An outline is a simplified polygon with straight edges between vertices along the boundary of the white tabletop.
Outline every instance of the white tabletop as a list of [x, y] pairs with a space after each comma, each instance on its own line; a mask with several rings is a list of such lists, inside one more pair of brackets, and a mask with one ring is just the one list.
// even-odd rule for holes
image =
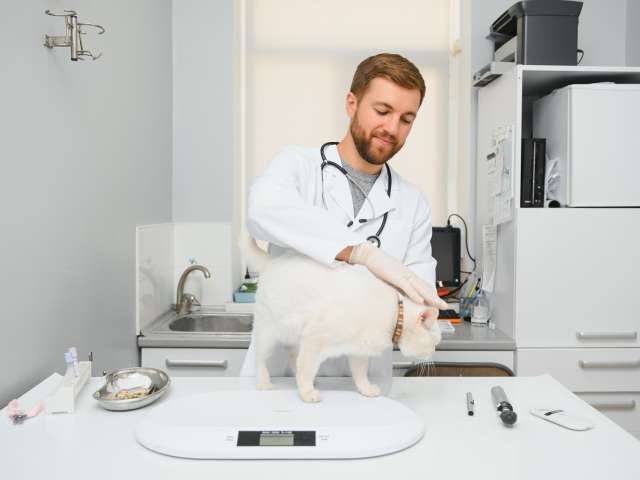
[[[170, 391], [156, 403], [139, 410], [127, 412], [111, 412], [104, 410], [90, 397], [101, 384], [101, 379], [94, 377], [81, 393], [76, 414], [41, 415], [15, 427], [4, 415], [0, 420], [0, 463], [2, 478], [90, 478], [94, 480], [111, 478], [194, 479], [228, 478], [219, 475], [232, 474], [237, 478], [320, 478], [345, 478], [350, 475], [389, 480], [402, 474], [423, 478], [488, 479], [640, 479], [640, 442], [573, 394], [548, 375], [536, 377], [488, 378], [395, 378], [390, 396], [411, 408], [426, 420], [426, 434], [420, 442], [407, 450], [382, 457], [357, 460], [283, 460], [189, 460], [159, 455], [140, 446], [132, 436], [137, 420], [162, 402], [186, 395], [226, 389], [253, 389], [253, 378], [174, 378]], [[531, 408], [559, 408], [591, 420], [595, 429], [583, 432], [569, 431], [528, 414]], [[491, 402], [490, 386], [502, 385], [518, 414], [518, 423], [512, 428], [503, 427]], [[352, 389], [351, 379], [318, 378], [318, 388]], [[467, 390], [472, 392], [476, 402], [476, 416], [467, 416], [465, 397]], [[42, 394], [37, 387], [21, 397], [21, 406], [27, 407]], [[276, 388], [293, 388], [293, 379], [275, 379]]]

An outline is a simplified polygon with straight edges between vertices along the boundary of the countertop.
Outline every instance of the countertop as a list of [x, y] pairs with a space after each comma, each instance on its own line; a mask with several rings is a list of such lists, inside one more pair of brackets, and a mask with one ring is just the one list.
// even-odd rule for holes
[[[135, 441], [133, 433], [137, 420], [160, 404], [183, 396], [216, 390], [253, 389], [253, 379], [226, 377], [173, 378], [171, 390], [157, 402], [143, 409], [126, 412], [110, 412], [102, 409], [90, 396], [102, 383], [101, 378], [92, 378], [80, 393], [75, 414], [41, 415], [15, 427], [4, 415], [0, 419], [0, 462], [3, 478], [93, 479], [136, 478], [168, 479], [255, 478], [265, 479], [300, 478], [310, 479], [349, 478], [391, 479], [399, 476], [408, 477], [489, 480], [563, 479], [600, 480], [607, 478], [637, 480], [640, 476], [640, 442], [599, 412], [578, 398], [549, 375], [534, 377], [466, 378], [431, 377], [395, 378], [390, 396], [409, 407], [425, 420], [426, 435], [414, 446], [397, 453], [375, 458], [352, 460], [189, 460], [160, 455], [144, 448]], [[532, 416], [527, 411], [537, 408], [560, 408], [590, 420], [596, 428], [583, 432], [570, 431]], [[491, 402], [490, 387], [502, 385], [520, 417], [513, 428], [503, 427]], [[318, 378], [319, 389], [353, 389], [351, 379]], [[26, 407], [45, 394], [43, 383], [18, 399]], [[465, 405], [466, 391], [473, 392], [476, 403], [476, 416], [467, 416]], [[278, 378], [274, 380], [276, 388], [294, 388], [293, 379]]]
[[[144, 348], [233, 348], [244, 349], [248, 348], [251, 340], [251, 333], [230, 333], [226, 334], [199, 332], [187, 332], [183, 333], [168, 331], [166, 325], [173, 314], [169, 313], [155, 322], [138, 337], [138, 346]], [[516, 349], [515, 341], [499, 329], [490, 329], [485, 325], [479, 325], [464, 321], [454, 325], [456, 333], [447, 333], [443, 334], [441, 343], [437, 346], [436, 350], [501, 350], [512, 351]]]

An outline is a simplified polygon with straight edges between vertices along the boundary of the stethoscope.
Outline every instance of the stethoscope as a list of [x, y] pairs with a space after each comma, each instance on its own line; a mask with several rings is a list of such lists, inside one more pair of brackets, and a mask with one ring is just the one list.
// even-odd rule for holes
[[[370, 202], [367, 195], [356, 181], [351, 177], [346, 169], [340, 165], [332, 161], [328, 161], [323, 150], [328, 146], [333, 145], [338, 145], [339, 142], [327, 142], [321, 146], [320, 153], [322, 160], [321, 168], [322, 188], [322, 196], [324, 202], [324, 181], [323, 172], [325, 167], [331, 166], [339, 170], [347, 179], [349, 181], [358, 188], [365, 198]], [[367, 237], [367, 240], [374, 244], [379, 248], [381, 244], [380, 236], [384, 229], [389, 212], [387, 211], [383, 216], [382, 222], [377, 232], [373, 235]], [[387, 191], [387, 195], [391, 197], [392, 179], [390, 168], [385, 162], [388, 180]], [[366, 223], [372, 219], [360, 219], [359, 223]], [[351, 227], [354, 221], [349, 221], [346, 227]]]

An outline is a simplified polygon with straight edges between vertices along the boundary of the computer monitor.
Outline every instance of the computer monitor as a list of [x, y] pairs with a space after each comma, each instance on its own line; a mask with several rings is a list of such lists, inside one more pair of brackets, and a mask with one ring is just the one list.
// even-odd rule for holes
[[459, 228], [453, 227], [432, 227], [432, 237], [431, 241], [432, 251], [432, 256], [437, 260], [436, 275], [436, 287], [455, 287], [460, 286], [461, 233]]

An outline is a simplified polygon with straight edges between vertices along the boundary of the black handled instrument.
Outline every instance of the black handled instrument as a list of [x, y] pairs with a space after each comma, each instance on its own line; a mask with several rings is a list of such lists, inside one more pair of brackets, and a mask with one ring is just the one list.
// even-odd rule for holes
[[496, 405], [497, 411], [500, 412], [500, 418], [505, 425], [510, 426], [516, 423], [517, 416], [502, 387], [498, 386], [493, 386], [491, 390], [493, 400]]

